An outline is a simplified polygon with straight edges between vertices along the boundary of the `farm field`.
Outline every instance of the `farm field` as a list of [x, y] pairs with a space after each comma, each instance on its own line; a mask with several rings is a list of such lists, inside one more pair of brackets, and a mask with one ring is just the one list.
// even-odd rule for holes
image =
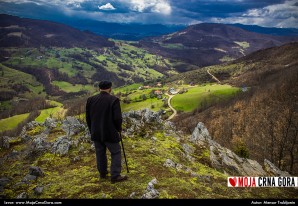
[[55, 107], [42, 110], [41, 111], [40, 115], [34, 120], [40, 123], [44, 122], [47, 117], [56, 117], [56, 119], [59, 115], [60, 112], [62, 116], [63, 110], [63, 104], [60, 103], [55, 101], [50, 101], [51, 103], [51, 105], [55, 106]]
[[[40, 115], [34, 120], [40, 123], [43, 123], [47, 117], [54, 117], [58, 118], [60, 116], [58, 115], [63, 115], [64, 109], [61, 107], [64, 106], [60, 103], [55, 101], [51, 101], [51, 104], [56, 107], [40, 110]], [[3, 119], [0, 120], [0, 132], [1, 132], [13, 129], [18, 126], [18, 124], [27, 119], [29, 115], [29, 113], [24, 113], [26, 114], [15, 115], [11, 117]]]
[[197, 108], [201, 107], [205, 104], [209, 104], [213, 101], [217, 101], [231, 97], [239, 91], [239, 88], [236, 88], [229, 85], [209, 84], [208, 85], [200, 86], [196, 86], [188, 89], [188, 92], [182, 94], [178, 94], [173, 97], [171, 103], [172, 106], [178, 111], [186, 112], [190, 112]]
[[[237, 93], [240, 89], [229, 85], [211, 84], [204, 85], [197, 85], [193, 86], [185, 85], [175, 85], [174, 88], [177, 92], [185, 89], [185, 92], [181, 94], [177, 93], [171, 100], [171, 104], [177, 111], [184, 112], [190, 112], [207, 104], [209, 104], [223, 100], [231, 97]], [[138, 110], [147, 108], [151, 109], [155, 111], [164, 110], [169, 110], [169, 106], [164, 106], [164, 102], [169, 98], [168, 93], [169, 89], [173, 88], [166, 85], [161, 88], [155, 87], [150, 88], [141, 90], [135, 89], [136, 85], [114, 89], [114, 93], [127, 91], [124, 93], [125, 97], [120, 97], [122, 110], [125, 112], [132, 110]], [[154, 96], [150, 97], [151, 92], [156, 90], [160, 90], [164, 92], [159, 99]], [[123, 99], [128, 99], [131, 101], [128, 103], [124, 103]], [[146, 97], [143, 100], [142, 97]]]
[[3, 119], [0, 120], [0, 132], [1, 132], [13, 129], [20, 123], [24, 120], [29, 116], [29, 113], [24, 114], [16, 115], [15, 116]]
[[68, 82], [62, 81], [54, 81], [51, 83], [59, 87], [59, 89], [60, 89], [68, 93], [71, 92], [78, 92], [84, 90], [90, 91], [91, 93], [96, 92], [96, 88], [95, 88], [91, 85], [74, 84], [74, 85]]

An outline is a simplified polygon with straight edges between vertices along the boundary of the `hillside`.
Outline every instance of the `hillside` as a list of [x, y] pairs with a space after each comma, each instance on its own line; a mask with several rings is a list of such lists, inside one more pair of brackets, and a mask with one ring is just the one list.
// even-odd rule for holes
[[[179, 115], [175, 120], [176, 126], [185, 131], [189, 131], [195, 126], [198, 121], [204, 122], [215, 140], [226, 146], [234, 151], [246, 151], [248, 156], [260, 161], [265, 158], [270, 160], [281, 168], [295, 174], [298, 172], [297, 155], [298, 146], [297, 141], [297, 131], [298, 121], [297, 106], [298, 98], [297, 100], [298, 89], [297, 85], [298, 79], [298, 43], [292, 43], [280, 47], [272, 48], [259, 51], [228, 64], [213, 66], [203, 69], [209, 71], [225, 84], [230, 84], [236, 86], [242, 87], [245, 92], [240, 93], [234, 99], [226, 101], [214, 106], [210, 105], [208, 110], [197, 110], [191, 113]], [[185, 78], [191, 77], [190, 81], [196, 79], [197, 71], [185, 73]]]
[[199, 67], [213, 65], [239, 58], [255, 51], [266, 48], [278, 46], [293, 41], [298, 41], [298, 37], [274, 36], [250, 32], [237, 27], [221, 24], [210, 24], [204, 23], [202, 24], [192, 25], [181, 31], [159, 37], [155, 37], [144, 39], [139, 43], [144, 47], [150, 51], [166, 57], [175, 58], [199, 66]]
[[103, 47], [110, 47], [115, 44], [111, 41], [107, 40], [107, 39], [90, 32], [83, 32], [65, 25], [58, 23], [48, 21], [40, 20], [36, 20], [24, 18], [2, 14], [0, 14], [0, 47], [38, 47], [42, 46], [49, 47], [64, 47], [68, 48], [73, 47], [78, 47], [91, 48], [93, 49]]
[[[20, 136], [12, 137], [1, 137], [0, 152], [0, 194], [1, 198], [18, 199], [115, 199], [200, 199], [208, 198], [235, 199], [256, 198], [260, 199], [281, 198], [297, 198], [297, 191], [293, 188], [237, 188], [227, 187], [227, 179], [228, 175], [237, 176], [290, 176], [285, 172], [280, 170], [267, 160], [257, 162], [251, 159], [245, 159], [238, 156], [233, 152], [223, 147], [213, 140], [203, 123], [197, 124], [193, 129], [191, 136], [185, 134], [175, 128], [171, 122], [161, 120], [160, 114], [147, 109], [139, 111], [123, 113], [124, 121], [123, 139], [129, 170], [129, 180], [123, 183], [111, 184], [109, 179], [99, 179], [95, 161], [94, 146], [90, 140], [90, 136], [85, 124], [82, 120], [72, 117], [60, 120], [48, 118], [44, 123], [31, 122], [25, 126]], [[126, 173], [125, 162], [121, 172]]]
[[114, 88], [120, 86], [143, 82], [153, 82], [160, 81], [164, 78], [178, 73], [179, 68], [185, 67], [191, 70], [195, 68], [195, 66], [150, 53], [144, 49], [136, 42], [109, 40], [88, 32], [83, 32], [65, 25], [47, 21], [27, 19], [6, 15], [1, 15], [0, 24], [0, 70], [1, 74], [0, 91], [0, 119], [8, 118], [20, 114], [27, 115], [31, 112], [33, 103], [38, 98], [43, 98], [43, 104], [38, 100], [41, 106], [36, 107], [37, 110], [50, 109], [46, 102], [48, 100], [54, 100], [64, 104], [68, 102], [77, 102], [79, 98], [84, 98], [96, 92], [98, 82], [104, 79], [112, 80]]
[[186, 27], [182, 25], [174, 25], [152, 24], [145, 24], [129, 23], [131, 24], [123, 23], [114, 23], [110, 22], [96, 21], [88, 19], [73, 21], [72, 19], [66, 20], [66, 19], [62, 21], [64, 23], [78, 29], [92, 31], [92, 32], [105, 37], [119, 40], [132, 41], [137, 41], [146, 37], [156, 36], [160, 36], [166, 34], [172, 33], [179, 30], [180, 30]]

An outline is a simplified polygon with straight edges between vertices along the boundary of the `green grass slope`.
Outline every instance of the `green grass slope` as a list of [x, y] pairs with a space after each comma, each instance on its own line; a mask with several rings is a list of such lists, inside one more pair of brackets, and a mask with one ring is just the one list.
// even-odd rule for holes
[[20, 123], [24, 120], [29, 116], [29, 113], [24, 114], [16, 115], [15, 116], [3, 119], [0, 120], [0, 132], [1, 132], [13, 129]]
[[198, 86], [191, 88], [188, 89], [188, 92], [182, 94], [178, 94], [173, 97], [171, 103], [174, 108], [178, 111], [189, 112], [193, 111], [195, 109], [202, 107], [207, 104], [214, 102], [218, 101], [217, 102], [230, 97], [234, 95], [235, 93], [239, 91], [239, 88], [236, 88], [229, 85], [207, 84], [209, 85], [202, 86]]
[[[26, 192], [29, 198], [38, 199], [52, 198], [59, 199], [96, 199], [141, 198], [149, 182], [156, 177], [157, 183], [154, 188], [159, 192], [159, 199], [166, 199], [181, 198], [190, 199], [213, 198], [288, 198], [297, 196], [293, 190], [288, 188], [227, 188], [227, 175], [220, 172], [208, 166], [209, 156], [209, 149], [193, 144], [188, 141], [188, 137], [170, 130], [149, 130], [150, 125], [145, 126], [146, 130], [149, 134], [147, 138], [141, 137], [139, 133], [133, 136], [124, 136], [123, 140], [129, 168], [129, 180], [125, 182], [115, 184], [111, 184], [109, 179], [99, 179], [99, 175], [96, 167], [96, 162], [95, 153], [88, 141], [83, 141], [84, 131], [79, 132], [71, 137], [71, 141], [80, 141], [78, 146], [72, 145], [67, 155], [62, 156], [49, 152], [33, 154], [23, 155], [18, 158], [10, 158], [3, 162], [0, 167], [2, 177], [11, 177], [9, 184], [5, 186], [3, 194], [9, 198], [14, 198], [22, 192]], [[19, 138], [10, 139], [10, 149], [0, 149], [0, 157], [7, 156], [9, 152], [15, 151], [17, 155], [29, 150], [30, 146]], [[32, 165], [40, 167], [44, 172], [44, 177], [39, 177], [35, 180], [31, 181], [27, 184], [20, 183], [26, 174], [28, 174], [28, 168]], [[46, 141], [54, 142], [59, 137], [65, 134], [63, 130], [58, 126], [50, 131]], [[194, 161], [188, 160], [184, 155], [182, 144], [187, 143], [194, 151], [193, 155]], [[43, 132], [45, 128], [41, 125], [27, 130], [26, 134], [36, 139], [37, 135]], [[175, 168], [163, 166], [168, 158], [181, 166]], [[33, 189], [38, 186], [43, 186], [43, 192], [39, 195], [35, 194]], [[125, 174], [126, 169], [123, 161], [122, 173]]]

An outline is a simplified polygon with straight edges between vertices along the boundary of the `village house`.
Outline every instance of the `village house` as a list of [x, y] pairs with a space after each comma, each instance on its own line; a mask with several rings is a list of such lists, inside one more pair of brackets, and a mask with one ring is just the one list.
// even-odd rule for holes
[[169, 93], [170, 94], [174, 95], [178, 93], [174, 88], [170, 88]]
[[157, 95], [162, 95], [164, 93], [162, 91], [158, 90], [154, 91], [154, 94]]
[[162, 87], [162, 84], [161, 83], [157, 83], [156, 87], [157, 86], [158, 87]]

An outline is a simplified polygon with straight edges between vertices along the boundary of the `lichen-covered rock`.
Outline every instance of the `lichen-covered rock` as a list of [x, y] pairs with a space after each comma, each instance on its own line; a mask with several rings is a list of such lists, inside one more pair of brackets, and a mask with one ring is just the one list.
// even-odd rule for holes
[[147, 132], [158, 128], [162, 128], [163, 126], [163, 121], [161, 118], [161, 113], [157, 112], [155, 112], [147, 108], [142, 110], [136, 111], [131, 111], [124, 113], [123, 114], [123, 121], [126, 126], [126, 127], [123, 132], [126, 136], [131, 136], [135, 134], [141, 135], [141, 136], [146, 138], [152, 136]]
[[130, 198], [134, 199], [136, 196], [136, 192], [132, 192], [129, 196]]
[[81, 160], [80, 156], [77, 156], [73, 158], [73, 162], [77, 162]]
[[68, 140], [66, 136], [64, 136], [57, 138], [57, 139], [54, 143], [52, 147], [52, 153], [62, 155], [62, 156], [67, 154], [69, 150], [71, 143], [72, 142]]
[[49, 129], [52, 129], [57, 127], [57, 123], [56, 119], [54, 119], [49, 117], [47, 118], [46, 119], [44, 123], [44, 126]]
[[22, 141], [23, 142], [27, 142], [31, 140], [31, 136], [30, 136], [26, 134], [22, 135], [20, 135], [20, 137]]
[[202, 122], [199, 122], [195, 128], [190, 139], [190, 141], [198, 144], [203, 144], [208, 143], [211, 138], [211, 137], [207, 129]]
[[176, 129], [176, 127], [174, 123], [170, 121], [165, 121], [164, 125], [165, 127], [165, 129], [170, 130], [171, 130], [175, 131]]
[[9, 141], [9, 137], [5, 136], [4, 137], [0, 137], [0, 148], [9, 149], [10, 145]]
[[0, 187], [4, 187], [6, 185], [10, 182], [9, 178], [5, 177], [1, 177], [3, 178], [0, 178]]
[[36, 195], [41, 195], [43, 191], [44, 187], [38, 186], [36, 186], [33, 190]]
[[80, 123], [78, 119], [74, 117], [68, 116], [62, 123], [62, 129], [66, 132], [66, 136], [71, 136], [85, 130], [86, 128], [86, 126], [85, 125]]
[[40, 125], [40, 123], [35, 121], [30, 121], [32, 122], [27, 123], [26, 127], [27, 125], [27, 129], [31, 129]]
[[194, 149], [191, 145], [187, 144], [183, 144], [182, 147], [184, 151], [187, 155], [192, 155], [194, 153]]
[[30, 166], [29, 169], [29, 174], [32, 175], [37, 176], [35, 177], [40, 177], [44, 176], [44, 173], [40, 167], [34, 166]]
[[28, 174], [22, 179], [22, 182], [27, 183], [29, 183], [31, 181], [36, 180], [37, 176]]
[[155, 199], [159, 197], [159, 193], [154, 187], [155, 184], [157, 184], [157, 180], [155, 177], [154, 179], [150, 181], [147, 185], [145, 192], [142, 196], [141, 198], [144, 199]]
[[1, 178], [0, 179], [0, 192], [3, 192], [4, 188], [10, 181], [7, 177], [3, 177]]
[[17, 195], [16, 199], [27, 199], [28, 197], [27, 193], [25, 192], [20, 193], [19, 195]]
[[169, 159], [166, 159], [165, 163], [163, 165], [166, 167], [170, 167], [175, 168], [176, 167], [176, 163]]
[[270, 175], [275, 176], [289, 176], [291, 175], [287, 172], [286, 171], [282, 171], [272, 163], [268, 160], [266, 158], [264, 161], [264, 167], [265, 169]]
[[39, 152], [44, 152], [48, 150], [51, 146], [51, 143], [46, 141], [47, 135], [43, 133], [42, 134], [34, 136], [32, 142], [32, 150], [41, 151]]
[[185, 144], [187, 143], [183, 144], [182, 143], [182, 147], [185, 153], [186, 154], [182, 154], [190, 161], [194, 161], [194, 157], [193, 159], [192, 155], [194, 153], [194, 149], [193, 146], [192, 146], [189, 144]]
[[210, 135], [207, 129], [201, 121], [194, 130], [191, 137], [190, 136], [190, 141], [202, 146], [210, 147], [210, 159], [211, 165], [215, 168], [219, 170], [227, 173], [231, 175], [257, 176], [262, 176], [266, 175], [266, 173], [258, 162], [254, 160], [242, 158], [240, 157], [230, 150], [222, 146], [213, 140], [212, 140]]
[[160, 117], [161, 114], [157, 112], [153, 112], [153, 111], [147, 108], [143, 110], [142, 111], [145, 123], [146, 122], [154, 122], [161, 123], [162, 121]]
[[176, 165], [176, 170], [179, 171], [183, 170], [184, 168], [184, 166], [182, 164], [178, 163]]

